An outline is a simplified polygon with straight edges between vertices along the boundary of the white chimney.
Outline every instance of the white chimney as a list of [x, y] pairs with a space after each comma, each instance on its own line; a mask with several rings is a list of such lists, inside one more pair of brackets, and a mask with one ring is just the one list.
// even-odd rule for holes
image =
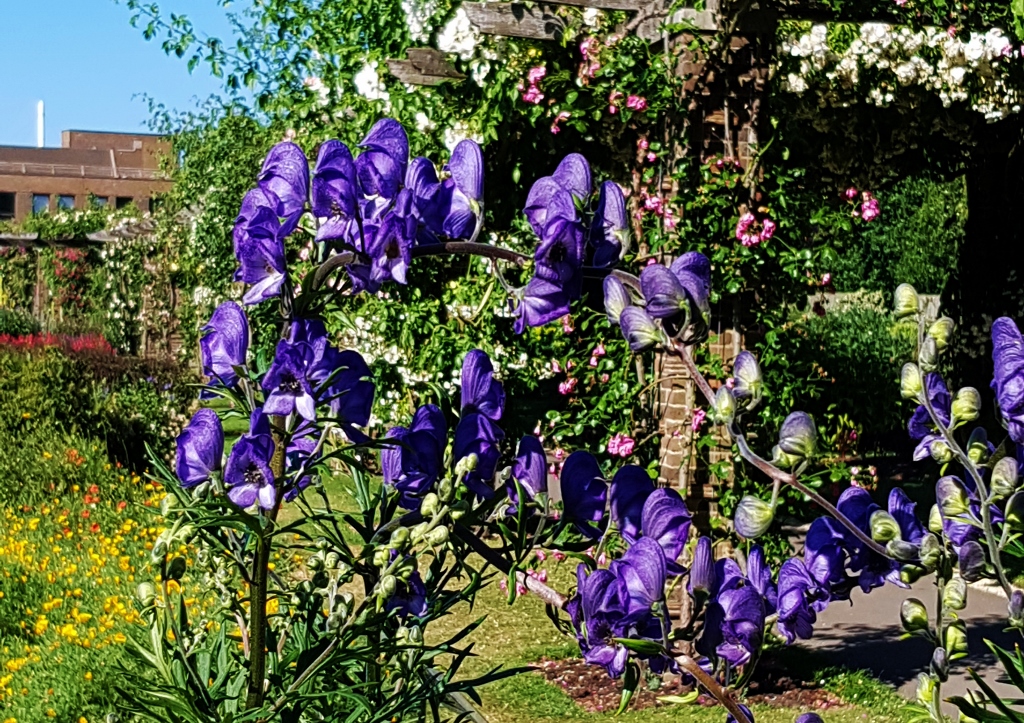
[[42, 148], [45, 144], [45, 124], [44, 103], [41, 99], [37, 105], [37, 147]]

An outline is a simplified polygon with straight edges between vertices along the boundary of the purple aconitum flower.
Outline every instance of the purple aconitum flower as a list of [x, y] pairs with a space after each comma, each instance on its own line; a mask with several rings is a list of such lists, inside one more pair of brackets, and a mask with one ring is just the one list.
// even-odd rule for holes
[[233, 279], [251, 285], [243, 297], [243, 302], [250, 306], [278, 295], [285, 280], [286, 270], [283, 239], [284, 231], [278, 214], [277, 199], [260, 188], [249, 191], [243, 202], [242, 211], [237, 220], [234, 231], [234, 242], [235, 254], [240, 266]]
[[613, 275], [609, 275], [604, 279], [603, 286], [605, 307], [609, 322], [614, 325], [619, 325], [621, 313], [627, 308], [631, 306], [632, 301], [628, 291], [623, 283]]
[[[908, 423], [908, 432], [911, 438], [919, 442], [914, 452], [913, 459], [919, 461], [936, 454], [933, 450], [934, 445], [944, 446], [945, 442], [941, 433], [937, 431], [931, 417], [925, 405], [919, 405], [915, 410]], [[951, 419], [951, 397], [942, 376], [934, 372], [925, 375], [925, 390], [934, 411], [942, 424], [948, 427]]]
[[640, 275], [642, 293], [647, 303], [647, 313], [652, 317], [662, 319], [676, 316], [686, 310], [688, 302], [687, 292], [676, 276], [666, 267], [660, 264], [650, 264], [643, 269]]
[[299, 146], [291, 142], [282, 142], [273, 147], [265, 160], [258, 178], [259, 187], [275, 195], [280, 202], [280, 216], [284, 217], [282, 236], [287, 236], [296, 228], [304, 210], [309, 192], [309, 166], [306, 156]]
[[317, 451], [317, 441], [315, 437], [315, 428], [310, 423], [303, 423], [292, 435], [286, 447], [285, 460], [285, 473], [288, 483], [284, 490], [284, 501], [292, 501], [307, 487], [313, 482], [313, 475], [309, 470], [315, 463], [320, 454], [314, 455]]
[[211, 382], [233, 388], [238, 382], [238, 375], [235, 368], [245, 366], [249, 340], [249, 326], [245, 312], [236, 302], [228, 301], [218, 306], [207, 324], [202, 328], [203, 336], [200, 342], [203, 374], [211, 378]]
[[593, 250], [593, 266], [600, 268], [612, 266], [619, 262], [629, 248], [629, 221], [622, 189], [613, 181], [606, 181], [601, 186], [589, 236], [589, 242]]
[[467, 353], [463, 361], [461, 373], [461, 413], [465, 415], [479, 413], [492, 420], [496, 421], [500, 419], [504, 408], [505, 396], [502, 384], [494, 379], [494, 373], [491, 361], [486, 353], [477, 348]]
[[805, 543], [804, 561], [805, 567], [816, 583], [824, 587], [829, 594], [826, 600], [848, 599], [851, 582], [846, 573], [846, 567], [849, 554], [847, 550], [850, 534], [842, 523], [830, 517], [820, 517], [813, 521], [807, 535]]
[[636, 465], [629, 465], [618, 470], [611, 483], [609, 493], [611, 518], [622, 537], [632, 544], [636, 542], [640, 532], [642, 513], [645, 503], [656, 487], [645, 469]]
[[686, 570], [676, 562], [687, 543], [692, 518], [680, 494], [675, 489], [657, 488], [646, 498], [641, 515], [641, 529], [644, 536], [656, 540], [662, 548], [667, 562], [668, 573], [672, 575], [680, 575]]
[[402, 617], [422, 617], [426, 615], [429, 609], [427, 604], [426, 589], [421, 577], [419, 571], [414, 571], [407, 582], [387, 601], [386, 610], [397, 610]]
[[274, 476], [269, 464], [274, 456], [275, 444], [271, 434], [269, 420], [263, 409], [257, 409], [252, 414], [249, 432], [242, 436], [232, 447], [224, 474], [224, 479], [229, 499], [239, 507], [247, 508], [255, 503], [265, 510], [271, 510], [277, 503], [277, 493]]
[[[526, 493], [529, 499], [534, 499], [540, 494], [547, 494], [547, 465], [546, 456], [539, 440], [531, 435], [526, 435], [520, 440], [516, 457], [512, 467], [512, 476], [519, 484]], [[508, 496], [512, 503], [514, 513], [519, 503], [515, 485], [510, 480], [507, 484]]]
[[621, 559], [612, 562], [610, 569], [619, 581], [620, 590], [619, 597], [623, 603], [625, 615], [620, 624], [634, 624], [646, 620], [663, 601], [666, 578], [666, 564], [662, 549], [656, 541], [650, 538], [642, 538], [633, 544]]
[[473, 237], [482, 213], [484, 166], [482, 152], [478, 144], [470, 139], [465, 139], [458, 144], [452, 153], [447, 169], [451, 175], [450, 180], [453, 186], [450, 190], [450, 207], [443, 222], [443, 230], [445, 235], [451, 238], [469, 239]]
[[969, 540], [960, 546], [958, 553], [958, 565], [960, 574], [964, 581], [970, 583], [977, 582], [984, 577], [986, 562], [985, 552], [981, 544], [975, 540]]
[[888, 500], [888, 512], [896, 521], [899, 526], [902, 540], [914, 544], [919, 544], [927, 531], [916, 515], [916, 503], [912, 502], [901, 488], [897, 487], [891, 490]]
[[798, 717], [794, 723], [824, 723], [823, 719], [819, 715], [815, 713], [805, 713]]
[[386, 118], [377, 122], [360, 144], [365, 150], [356, 160], [357, 175], [365, 195], [370, 196], [377, 195], [390, 200], [396, 197], [406, 174], [409, 150], [406, 132], [398, 121]]
[[816, 615], [827, 606], [829, 599], [828, 590], [822, 587], [800, 559], [794, 557], [784, 562], [779, 572], [778, 583], [778, 629], [789, 644], [796, 639], [809, 639], [813, 632], [813, 625], [816, 621]]
[[584, 200], [592, 191], [591, 169], [588, 162], [582, 154], [572, 153], [564, 157], [556, 169], [552, 177], [560, 187], [564, 189], [577, 199]]
[[[670, 270], [686, 291], [695, 308], [694, 311], [706, 317], [710, 312], [711, 266], [709, 259], [703, 253], [691, 251], [684, 254], [671, 263]], [[699, 315], [694, 312], [694, 318]]]
[[603, 519], [607, 494], [607, 486], [596, 459], [589, 453], [584, 451], [575, 451], [566, 460], [561, 471], [560, 485], [564, 508], [565, 519], [574, 523], [578, 530], [587, 536], [596, 539], [601, 535], [600, 526]]
[[778, 597], [777, 589], [773, 579], [772, 572], [765, 557], [763, 549], [760, 545], [755, 545], [748, 556], [746, 578], [750, 585], [760, 594], [764, 601], [766, 615], [772, 615], [777, 611]]
[[785, 454], [796, 458], [805, 459], [812, 457], [816, 451], [817, 435], [817, 429], [812, 417], [805, 412], [797, 411], [788, 415], [780, 428], [778, 447]]
[[475, 468], [468, 472], [464, 480], [471, 491], [483, 498], [490, 498], [494, 495], [493, 481], [500, 452], [500, 446], [505, 434], [491, 419], [480, 413], [471, 413], [462, 417], [456, 429], [453, 444], [453, 459], [457, 462], [475, 453], [477, 459]]
[[[540, 236], [540, 243], [535, 253], [535, 272], [536, 276], [558, 284], [566, 290], [571, 298], [579, 298], [582, 281], [582, 269], [584, 258], [584, 234], [574, 206], [564, 211], [572, 216], [558, 214], [549, 222]], [[563, 193], [558, 197], [571, 203], [571, 197]]]
[[394, 207], [384, 217], [366, 250], [372, 261], [370, 280], [372, 284], [377, 285], [390, 279], [402, 284], [406, 284], [406, 274], [411, 262], [411, 250], [416, 241], [417, 229], [417, 222], [412, 210], [412, 193], [406, 188], [398, 192]]
[[1001, 416], [1006, 424], [1011, 439], [1018, 444], [1024, 444], [1024, 340], [1013, 319], [1002, 317], [993, 322], [992, 329], [994, 376], [991, 386], [995, 392]]
[[454, 187], [445, 184], [439, 181], [434, 164], [428, 158], [418, 157], [411, 161], [407, 174], [405, 184], [413, 196], [413, 213], [422, 227], [416, 238], [420, 243], [434, 243], [438, 241], [437, 237], [444, 234], [444, 225], [452, 204], [452, 191]]
[[341, 239], [358, 248], [358, 225], [356, 217], [359, 212], [358, 206], [361, 196], [354, 159], [348, 146], [337, 140], [328, 140], [320, 146], [312, 180], [312, 207], [315, 217], [327, 219], [317, 231], [317, 240]]
[[424, 405], [417, 410], [409, 427], [393, 427], [384, 440], [394, 442], [384, 448], [381, 454], [381, 461], [384, 483], [393, 488], [400, 494], [399, 501], [404, 508], [411, 510], [418, 509], [422, 498], [438, 480], [442, 470], [444, 450], [447, 444], [447, 425], [440, 409], [434, 405]]
[[693, 561], [688, 581], [688, 589], [691, 595], [695, 596], [700, 593], [710, 597], [718, 588], [716, 574], [716, 569], [710, 537], [702, 536], [698, 540], [695, 548]]
[[697, 650], [702, 654], [711, 657], [716, 655], [734, 666], [744, 665], [760, 652], [765, 624], [765, 607], [761, 595], [749, 585], [723, 590], [708, 604], [704, 629], [697, 643]]
[[619, 322], [623, 335], [632, 351], [637, 352], [652, 348], [662, 341], [662, 333], [654, 320], [643, 308], [635, 306], [628, 306], [620, 312]]
[[208, 480], [213, 473], [221, 468], [224, 446], [224, 435], [220, 418], [214, 410], [207, 408], [201, 408], [193, 416], [188, 424], [177, 438], [176, 473], [183, 488], [190, 488]]
[[626, 612], [621, 597], [621, 587], [619, 579], [609, 570], [597, 570], [587, 576], [585, 565], [581, 564], [577, 568], [578, 592], [566, 606], [575, 630], [584, 659], [590, 664], [604, 667], [612, 679], [620, 677], [624, 671], [628, 657], [628, 649], [614, 640], [623, 634], [621, 624]]
[[571, 298], [565, 288], [557, 283], [534, 276], [518, 294], [519, 300], [514, 327], [515, 334], [521, 334], [527, 326], [532, 327], [542, 326], [569, 313]]
[[763, 385], [762, 374], [756, 358], [751, 352], [744, 350], [738, 355], [733, 364], [733, 377], [735, 381], [732, 391], [733, 396], [738, 400], [750, 399], [754, 402], [760, 398]]
[[262, 386], [266, 396], [264, 407], [267, 414], [285, 416], [296, 412], [304, 419], [311, 422], [316, 420], [316, 402], [307, 372], [310, 353], [309, 345], [302, 343], [296, 344], [283, 340], [278, 343], [274, 359], [264, 378]]

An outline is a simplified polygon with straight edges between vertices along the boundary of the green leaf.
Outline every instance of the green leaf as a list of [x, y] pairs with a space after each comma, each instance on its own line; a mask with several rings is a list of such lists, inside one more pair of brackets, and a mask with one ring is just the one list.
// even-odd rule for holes
[[631, 660], [627, 664], [624, 677], [624, 684], [621, 696], [619, 707], [616, 714], [619, 715], [625, 711], [639, 684], [640, 680], [640, 672], [639, 667], [635, 661]]
[[641, 655], [648, 656], [660, 655], [665, 653], [664, 647], [659, 643], [648, 640], [625, 638], [614, 638], [615, 642], [622, 645], [628, 649]]

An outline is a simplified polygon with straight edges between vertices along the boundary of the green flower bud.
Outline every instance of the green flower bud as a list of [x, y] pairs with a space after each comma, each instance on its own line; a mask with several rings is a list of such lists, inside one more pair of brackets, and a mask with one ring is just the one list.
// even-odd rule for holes
[[326, 551], [330, 547], [330, 543], [325, 537], [320, 537], [316, 539], [315, 545], [318, 550], [322, 550]]
[[918, 682], [916, 692], [916, 698], [918, 703], [922, 706], [927, 707], [931, 705], [934, 699], [936, 685], [936, 681], [933, 677], [926, 673], [920, 673], [918, 677]]
[[449, 538], [449, 531], [447, 527], [439, 526], [430, 531], [425, 538], [427, 544], [433, 547], [439, 546], [445, 544]]
[[410, 530], [404, 526], [400, 526], [391, 533], [389, 547], [395, 550], [402, 551], [408, 546], [411, 535]]
[[954, 419], [959, 421], [968, 422], [976, 420], [979, 416], [982, 402], [980, 395], [977, 390], [972, 387], [966, 387], [959, 389], [952, 403], [952, 414]]
[[786, 417], [780, 430], [778, 445], [782, 452], [801, 458], [806, 459], [814, 456], [816, 450], [817, 430], [812, 417], [804, 412], [793, 412]]
[[769, 529], [774, 517], [774, 509], [770, 503], [751, 495], [745, 495], [738, 504], [734, 516], [734, 528], [739, 535], [748, 539], [755, 539], [761, 536]]
[[176, 557], [172, 558], [166, 568], [166, 579], [178, 581], [183, 577], [187, 566], [185, 558], [177, 555]]
[[[386, 548], [379, 548], [374, 552], [373, 563], [375, 567], [382, 568], [386, 567], [390, 562], [390, 550]], [[310, 563], [312, 563], [312, 560], [317, 558], [311, 558]], [[310, 565], [311, 569], [315, 569]]]
[[427, 532], [429, 526], [429, 522], [421, 522], [413, 527], [411, 530], [411, 536], [413, 543], [419, 542]]
[[945, 608], [956, 611], [962, 610], [966, 607], [967, 586], [963, 579], [959, 577], [954, 577], [945, 584], [943, 591], [943, 604]]
[[328, 616], [326, 624], [328, 631], [335, 632], [340, 629], [344, 622], [345, 616], [338, 613], [333, 613]]
[[378, 591], [380, 596], [385, 599], [388, 599], [396, 593], [398, 585], [398, 579], [393, 575], [385, 575], [380, 580], [378, 584]]
[[948, 317], [941, 317], [933, 322], [929, 327], [927, 335], [935, 340], [938, 351], [942, 351], [947, 348], [955, 326], [953, 320]]
[[[918, 546], [914, 544], [895, 538], [885, 543], [888, 554], [897, 560], [903, 562], [915, 562], [918, 557]], [[878, 543], [882, 541], [875, 538]]]
[[928, 526], [929, 531], [937, 535], [941, 535], [943, 531], [943, 524], [941, 512], [938, 504], [933, 504], [929, 511]]
[[907, 585], [911, 585], [918, 581], [922, 577], [925, 572], [924, 568], [914, 564], [903, 564], [900, 569], [900, 581]]
[[994, 466], [991, 473], [990, 490], [995, 497], [1001, 498], [1012, 494], [1017, 487], [1018, 481], [1018, 473], [1016, 460], [1012, 457], [1002, 457]]
[[425, 495], [421, 504], [420, 511], [424, 518], [430, 518], [437, 514], [440, 501], [438, 495], [433, 493], [429, 493]]
[[795, 455], [786, 454], [777, 444], [772, 448], [772, 463], [781, 469], [791, 469], [801, 462], [801, 458]]
[[901, 534], [899, 526], [896, 520], [887, 512], [883, 510], [876, 510], [871, 516], [869, 521], [871, 536], [874, 541], [883, 544], [890, 542], [888, 541], [899, 539]]
[[[324, 565], [323, 555], [320, 552], [307, 559], [307, 568], [312, 571], [318, 571], [323, 569]], [[377, 566], [383, 567], [383, 565], [379, 565]]]
[[324, 565], [326, 569], [333, 569], [337, 568], [340, 561], [340, 557], [337, 552], [331, 551], [325, 557]]
[[945, 634], [945, 644], [944, 646], [948, 653], [948, 657], [950, 661], [954, 661], [966, 657], [968, 653], [968, 644], [966, 626], [963, 620], [955, 620], [948, 624]]
[[945, 476], [936, 483], [936, 496], [943, 518], [952, 518], [966, 513], [969, 509], [969, 498], [960, 480], [952, 476]]
[[977, 426], [972, 432], [968, 440], [966, 453], [969, 459], [976, 465], [983, 465], [988, 459], [990, 454], [987, 433], [983, 428]]
[[920, 313], [920, 304], [919, 297], [914, 287], [909, 284], [902, 284], [897, 287], [894, 296], [894, 314], [898, 320]]
[[136, 591], [136, 595], [138, 599], [143, 607], [149, 607], [153, 605], [155, 601], [155, 588], [150, 582], [143, 582], [138, 585]]
[[922, 376], [920, 371], [916, 364], [912, 363], [907, 363], [902, 367], [900, 380], [901, 396], [905, 399], [919, 399], [923, 391], [923, 385]]
[[1006, 504], [1005, 513], [1005, 521], [1011, 528], [1014, 532], [1024, 532], [1024, 490], [1016, 492], [1010, 496]]
[[932, 458], [939, 464], [946, 464], [953, 459], [953, 453], [950, 447], [942, 440], [936, 440], [930, 444], [929, 451]]
[[412, 625], [408, 630], [407, 638], [409, 643], [413, 645], [423, 645], [423, 633], [421, 627], [417, 625]]
[[918, 361], [921, 371], [925, 373], [929, 373], [937, 371], [938, 367], [938, 351], [936, 343], [932, 337], [926, 337], [921, 346], [918, 353]]
[[929, 622], [927, 610], [922, 602], [915, 598], [908, 598], [903, 601], [901, 605], [900, 614], [901, 624], [906, 632], [911, 633], [926, 631], [929, 626]]
[[151, 551], [151, 558], [154, 563], [160, 563], [167, 554], [168, 552], [168, 546], [166, 540], [161, 538], [156, 541], [152, 550]]
[[727, 386], [723, 386], [718, 389], [715, 397], [714, 408], [714, 423], [726, 425], [731, 424], [735, 417], [737, 407], [735, 398], [731, 390]]
[[919, 547], [919, 558], [922, 565], [929, 571], [936, 569], [941, 559], [942, 551], [941, 543], [935, 534], [929, 533], [922, 537]]
[[458, 461], [455, 468], [456, 474], [462, 476], [470, 472], [475, 470], [478, 464], [478, 457], [475, 453], [471, 453]]
[[438, 489], [438, 494], [441, 501], [450, 502], [453, 498], [455, 489], [451, 478], [446, 477], [440, 481]]

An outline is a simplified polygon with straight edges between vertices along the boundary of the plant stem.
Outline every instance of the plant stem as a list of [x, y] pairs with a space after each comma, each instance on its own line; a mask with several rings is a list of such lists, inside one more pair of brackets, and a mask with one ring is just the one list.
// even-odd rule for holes
[[699, 682], [704, 688], [723, 704], [723, 705], [735, 719], [737, 723], [754, 723], [747, 716], [733, 697], [728, 691], [718, 684], [716, 680], [700, 667], [696, 660], [688, 655], [683, 654], [675, 657], [676, 662]]
[[[457, 523], [454, 528], [454, 533], [490, 564], [507, 575], [512, 570], [512, 565], [495, 550], [490, 547], [476, 536], [472, 531]], [[539, 597], [542, 601], [559, 609], [564, 608], [568, 598], [538, 580], [529, 576], [518, 570], [516, 574], [517, 581]]]
[[[797, 477], [778, 468], [752, 451], [746, 441], [745, 436], [731, 425], [727, 425], [727, 429], [744, 459], [775, 481], [784, 483], [794, 488], [815, 502], [850, 530], [853, 535], [869, 549], [877, 554], [891, 558], [886, 549], [855, 525], [833, 505], [818, 493], [801, 482]], [[710, 405], [714, 406], [714, 392], [699, 370], [690, 353], [689, 346], [673, 345], [673, 351], [680, 357]]]

